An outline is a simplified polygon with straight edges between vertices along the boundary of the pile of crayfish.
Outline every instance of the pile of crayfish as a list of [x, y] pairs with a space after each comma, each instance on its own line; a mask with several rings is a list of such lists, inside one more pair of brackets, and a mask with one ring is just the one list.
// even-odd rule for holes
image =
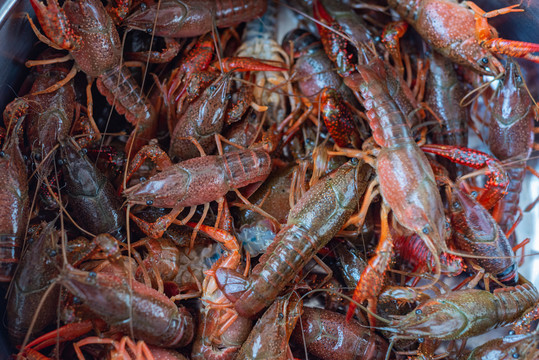
[[28, 0], [35, 12], [26, 16], [38, 40], [27, 66], [30, 74], [16, 97], [5, 107], [0, 135], [0, 278], [8, 292], [4, 320], [14, 359], [539, 359], [539, 294], [534, 284], [519, 274], [528, 241], [514, 235], [522, 217], [534, 204], [519, 204], [524, 176], [539, 176], [527, 163], [534, 149], [535, 123], [539, 110], [518, 63], [539, 63], [539, 44], [502, 39], [488, 21], [491, 17], [518, 17], [523, 10], [518, 4], [487, 12], [471, 1], [433, 0], [392, 0], [373, 2], [322, 0], [281, 2], [246, 0]]

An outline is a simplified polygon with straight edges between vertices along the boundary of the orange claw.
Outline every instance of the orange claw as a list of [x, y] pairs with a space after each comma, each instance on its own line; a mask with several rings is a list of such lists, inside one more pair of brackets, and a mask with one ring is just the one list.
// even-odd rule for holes
[[[377, 246], [376, 253], [369, 261], [367, 266], [362, 273], [353, 295], [353, 300], [359, 303], [368, 300], [368, 308], [372, 313], [376, 313], [377, 300], [382, 288], [384, 281], [384, 273], [391, 260], [393, 247], [393, 241], [389, 229], [387, 216], [389, 211], [388, 207], [384, 205], [381, 212], [381, 233], [379, 242]], [[351, 301], [346, 317], [346, 321], [350, 320], [355, 312], [356, 304]], [[369, 323], [372, 327], [376, 326], [376, 320], [374, 316], [369, 313]]]
[[324, 88], [320, 96], [321, 110], [321, 116], [331, 137], [338, 146], [345, 147], [352, 145], [358, 148], [361, 144], [361, 140], [358, 132], [355, 126], [355, 120], [350, 110], [345, 103], [343, 98], [336, 90], [329, 88]]
[[[199, 227], [200, 230], [208, 235], [213, 239], [223, 244], [227, 250], [234, 251], [239, 251], [239, 245], [237, 239], [227, 231], [220, 229], [201, 224]], [[192, 222], [190, 222], [185, 225], [195, 228], [197, 224]]]
[[[313, 16], [320, 22], [326, 26], [324, 26], [319, 23], [316, 24], [320, 34], [322, 44], [326, 53], [331, 60], [337, 67], [337, 71], [341, 76], [346, 77], [355, 71], [355, 64], [352, 59], [354, 56], [349, 49], [351, 45], [340, 33], [344, 33], [344, 30], [339, 23], [335, 21], [327, 11], [319, 0], [315, 0], [313, 3]], [[326, 28], [328, 25], [331, 29]]]
[[400, 74], [403, 76], [404, 74], [404, 67], [400, 50], [400, 38], [402, 38], [406, 32], [408, 27], [408, 23], [404, 21], [398, 21], [389, 23], [384, 29], [381, 38], [382, 43], [386, 46], [386, 48], [393, 58]]
[[82, 42], [81, 37], [75, 34], [63, 10], [59, 5], [57, 0], [47, 0], [48, 5], [46, 6], [38, 0], [30, 0], [32, 6], [44, 32], [56, 45], [66, 50], [76, 50], [80, 49]]
[[100, 330], [105, 330], [106, 324], [101, 320], [97, 319], [94, 321], [88, 320], [78, 323], [72, 323], [65, 325], [42, 336], [29, 343], [24, 349], [31, 348], [36, 351], [38, 351], [42, 349], [53, 345], [57, 343], [75, 339], [91, 331], [95, 326]]
[[523, 58], [534, 62], [539, 63], [539, 56], [529, 54], [535, 52], [539, 52], [539, 44], [517, 41], [503, 39], [499, 38], [496, 38], [485, 41], [482, 46], [493, 52], [510, 56], [511, 57]]
[[266, 62], [252, 58], [248, 57], [232, 57], [230, 58], [225, 58], [220, 61], [216, 61], [212, 64], [212, 68], [216, 69], [216, 70], [225, 72], [236, 71], [244, 72], [249, 71], [285, 71], [289, 70], [285, 67], [271, 65]]
[[478, 200], [486, 209], [490, 209], [502, 198], [506, 195], [510, 180], [501, 162], [495, 158], [483, 152], [473, 149], [448, 145], [427, 144], [420, 147], [425, 152], [432, 153], [446, 158], [456, 163], [461, 164], [476, 169], [486, 168], [487, 181]]
[[524, 58], [539, 63], [539, 56], [532, 55], [531, 53], [539, 51], [539, 44], [518, 41], [508, 40], [500, 38], [495, 30], [489, 26], [487, 19], [500, 15], [515, 12], [523, 12], [525, 9], [515, 9], [521, 4], [517, 4], [488, 12], [484, 11], [471, 1], [465, 3], [471, 8], [475, 15], [475, 27], [476, 37], [482, 47], [494, 53], [503, 54], [513, 57]]

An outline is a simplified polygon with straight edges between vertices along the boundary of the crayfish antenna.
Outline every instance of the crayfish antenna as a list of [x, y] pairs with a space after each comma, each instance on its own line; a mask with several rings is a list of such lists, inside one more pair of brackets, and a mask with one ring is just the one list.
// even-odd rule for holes
[[501, 73], [497, 75], [494, 78], [487, 82], [481, 85], [467, 93], [461, 100], [458, 104], [462, 107], [465, 107], [469, 105], [477, 99], [491, 84], [493, 82], [500, 79], [504, 74], [505, 73]]
[[392, 338], [389, 344], [388, 349], [386, 353], [385, 360], [389, 360], [390, 355], [391, 353], [391, 351], [394, 345], [395, 339], [396, 338]]

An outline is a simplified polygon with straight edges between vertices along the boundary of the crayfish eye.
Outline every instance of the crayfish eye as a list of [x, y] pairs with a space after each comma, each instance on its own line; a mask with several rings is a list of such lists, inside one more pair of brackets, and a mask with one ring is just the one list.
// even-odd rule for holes
[[449, 229], [450, 228], [450, 224], [447, 220], [445, 223], [445, 229]]
[[487, 65], [489, 63], [489, 59], [487, 57], [483, 57], [481, 60], [481, 62], [485, 65]]
[[60, 159], [59, 158], [57, 162], [59, 166], [62, 166], [64, 164], [64, 160]]
[[515, 77], [517, 83], [520, 84], [523, 82], [522, 77], [520, 75], [516, 75], [516, 79]]
[[139, 180], [142, 184], [143, 183], [147, 180], [145, 177], [140, 177]]
[[453, 208], [457, 210], [459, 210], [461, 208], [461, 204], [458, 202], [454, 202], [453, 204]]
[[153, 203], [153, 200], [148, 200], [147, 199], [146, 204], [149, 206], [153, 205], [154, 201]]
[[512, 354], [512, 357], [515, 359], [517, 359], [521, 356], [519, 354], [515, 352], [515, 353]]
[[423, 343], [425, 341], [424, 338], [418, 338], [417, 342], [418, 340], [418, 343]]
[[5, 156], [5, 152], [4, 151], [0, 151], [0, 157], [4, 157]]
[[420, 309], [418, 309], [414, 312], [418, 315], [421, 315], [422, 314], [422, 310]]
[[211, 85], [209, 88], [209, 89], [211, 92], [215, 91], [216, 87], [217, 86]]
[[508, 335], [515, 335], [516, 333], [514, 330], [510, 330], [508, 333]]
[[422, 230], [423, 233], [425, 234], [429, 234], [430, 231], [428, 226], [425, 226]]
[[42, 158], [40, 153], [36, 153], [34, 156], [35, 160], [39, 162], [40, 162]]
[[278, 319], [281, 320], [285, 317], [284, 316], [283, 313], [279, 313], [278, 315]]
[[476, 191], [472, 191], [470, 194], [470, 196], [474, 198], [475, 200], [477, 197], [478, 193]]

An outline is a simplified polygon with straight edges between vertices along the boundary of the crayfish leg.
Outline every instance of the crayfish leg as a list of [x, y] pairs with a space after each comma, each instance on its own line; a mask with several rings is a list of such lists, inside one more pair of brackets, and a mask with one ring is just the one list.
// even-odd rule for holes
[[408, 26], [408, 23], [404, 21], [396, 21], [388, 24], [384, 29], [382, 35], [382, 42], [392, 57], [394, 61], [398, 71], [403, 78], [404, 76], [404, 67], [401, 53], [400, 48], [400, 38], [402, 38], [407, 30]]
[[145, 63], [148, 61], [151, 63], [167, 63], [173, 60], [178, 54], [182, 46], [175, 40], [173, 38], [165, 37], [165, 48], [160, 51], [150, 51], [148, 56], [148, 51], [140, 52], [130, 52], [125, 55], [131, 60], [139, 61]]
[[125, 182], [121, 184], [118, 190], [120, 194], [122, 193], [124, 188], [124, 184], [127, 184], [136, 171], [140, 168], [146, 159], [149, 159], [155, 163], [158, 169], [162, 170], [168, 167], [172, 166], [172, 162], [166, 152], [164, 152], [157, 144], [149, 143], [151, 144], [142, 147], [136, 154], [133, 158], [127, 172], [126, 178]]
[[[202, 224], [200, 226], [200, 230], [208, 235], [215, 240], [221, 243], [227, 250], [231, 251], [238, 252], [240, 248], [238, 241], [234, 236], [227, 231], [221, 229], [208, 226]], [[194, 223], [187, 223], [187, 225], [193, 228], [197, 225]]]
[[515, 4], [510, 6], [487, 12], [486, 12], [480, 8], [474, 3], [470, 1], [465, 2], [474, 12], [476, 14], [483, 18], [492, 18], [500, 15], [509, 13], [514, 12], [524, 12], [524, 9], [514, 9], [517, 7], [521, 5], [519, 4]]
[[164, 233], [182, 211], [184, 207], [177, 207], [173, 208], [171, 212], [158, 218], [155, 222], [151, 223], [145, 221], [141, 219], [135, 215], [130, 213], [129, 216], [144, 233], [148, 236], [155, 239], [161, 238]]
[[93, 322], [88, 320], [78, 323], [73, 323], [65, 325], [42, 336], [29, 343], [25, 348], [31, 348], [37, 351], [55, 344], [59, 341], [61, 342], [75, 339], [91, 331], [94, 327], [94, 326], [101, 330], [105, 328], [105, 324], [103, 321]]
[[[101, 139], [101, 134], [97, 126], [93, 117], [92, 102], [90, 101], [90, 97], [88, 97], [88, 105], [92, 107], [87, 107], [87, 115], [89, 116], [80, 115], [80, 106], [77, 106], [77, 115], [75, 120], [74, 120], [70, 134], [70, 136], [74, 136], [77, 132], [78, 134], [76, 141], [80, 148], [87, 148], [91, 146]], [[91, 97], [91, 92], [87, 90], [87, 96], [89, 92]]]
[[488, 13], [483, 10], [478, 6], [474, 3], [470, 1], [466, 1], [466, 5], [474, 12], [475, 24], [475, 32], [477, 40], [481, 43], [487, 40], [498, 36], [497, 32], [492, 28], [489, 25], [487, 20], [489, 17], [493, 17], [492, 13], [487, 17]]
[[[359, 303], [368, 300], [368, 308], [372, 314], [376, 312], [377, 299], [383, 285], [384, 279], [384, 273], [388, 266], [392, 256], [393, 246], [393, 241], [389, 230], [388, 219], [389, 205], [383, 204], [381, 212], [381, 233], [379, 242], [376, 251], [376, 255], [370, 259], [368, 265], [363, 271], [357, 286], [354, 292], [353, 299]], [[347, 322], [351, 319], [356, 307], [355, 303], [350, 303], [347, 315]], [[376, 319], [370, 312], [368, 316], [370, 325], [376, 327]]]
[[[66, 76], [65, 78], [59, 81], [48, 88], [44, 90], [33, 93], [30, 95], [39, 95], [44, 94], [51, 93], [56, 91], [65, 85], [69, 82], [74, 78], [78, 71], [78, 69], [76, 65], [74, 65], [70, 71]], [[32, 66], [38, 65], [42, 65], [44, 64], [39, 61], [34, 61], [33, 63], [32, 61]], [[28, 65], [30, 62], [27, 62], [27, 67]], [[59, 58], [62, 59], [64, 58]]]

